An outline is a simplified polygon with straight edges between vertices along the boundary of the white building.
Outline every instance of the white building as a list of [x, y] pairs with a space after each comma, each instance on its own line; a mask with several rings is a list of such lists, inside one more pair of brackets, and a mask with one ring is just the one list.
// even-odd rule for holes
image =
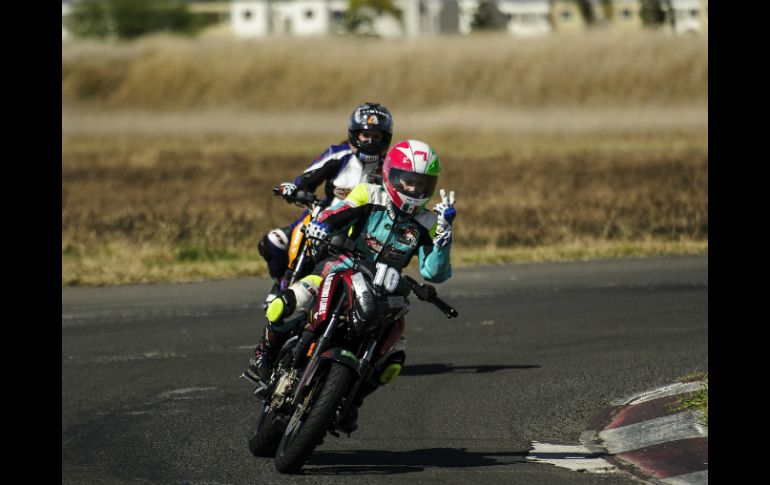
[[679, 34], [698, 33], [704, 30], [701, 19], [706, 17], [702, 9], [707, 9], [707, 1], [699, 0], [671, 0], [671, 10], [666, 12], [668, 20], [673, 19], [673, 29], [674, 33]]
[[549, 17], [551, 10], [551, 6], [549, 0], [498, 0], [498, 9], [508, 17], [507, 31], [514, 35], [527, 36], [546, 34], [552, 32], [552, 25]]
[[314, 35], [320, 35], [334, 32], [347, 9], [347, 0], [243, 0], [231, 2], [231, 23], [234, 34], [239, 37], [261, 37], [271, 34]]
[[[231, 20], [233, 32], [240, 37], [260, 37], [271, 34], [318, 35], [341, 31], [341, 23], [348, 6], [347, 0], [240, 0], [231, 3]], [[376, 34], [386, 37], [412, 37], [423, 35], [454, 33], [467, 34], [471, 32], [472, 21], [480, 0], [393, 0], [394, 5], [401, 13], [401, 20], [389, 15], [375, 17], [373, 28]], [[508, 19], [507, 30], [514, 35], [529, 35], [547, 33], [552, 30], [549, 20], [550, 0], [497, 0], [497, 7]]]

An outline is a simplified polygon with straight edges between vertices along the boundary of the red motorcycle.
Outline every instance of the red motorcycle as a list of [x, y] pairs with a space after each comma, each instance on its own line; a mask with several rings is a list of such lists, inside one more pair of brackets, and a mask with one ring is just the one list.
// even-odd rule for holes
[[337, 235], [326, 244], [331, 255], [347, 255], [352, 261], [352, 268], [329, 274], [320, 286], [314, 311], [308, 317], [318, 331], [305, 352], [298, 350], [299, 335], [292, 336], [281, 348], [266, 387], [258, 388], [255, 392], [262, 400], [257, 426], [249, 442], [249, 447], [254, 456], [275, 457], [275, 467], [281, 473], [297, 473], [328, 432], [339, 437], [338, 424], [345, 418], [362, 383], [367, 381], [374, 371], [373, 360], [378, 354], [392, 324], [408, 312], [409, 306], [408, 296], [413, 293], [420, 299], [434, 304], [449, 318], [457, 317], [457, 311], [438, 297], [434, 287], [417, 281], [384, 264], [366, 261], [364, 253], [356, 250], [353, 241]]

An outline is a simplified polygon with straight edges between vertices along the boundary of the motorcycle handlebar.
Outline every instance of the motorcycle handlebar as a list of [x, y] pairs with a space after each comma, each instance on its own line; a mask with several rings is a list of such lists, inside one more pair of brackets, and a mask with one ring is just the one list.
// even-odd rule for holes
[[[403, 274], [401, 278], [419, 299], [433, 304], [443, 313], [449, 318], [456, 318], [458, 314], [457, 310], [438, 296], [434, 286], [424, 283], [420, 283], [416, 280], [408, 275]], [[333, 236], [322, 241], [327, 243], [329, 248], [340, 250], [356, 257], [363, 258], [363, 254], [355, 248], [355, 242], [351, 239], [338, 234]]]
[[456, 318], [458, 314], [457, 310], [437, 296], [437, 290], [431, 285], [417, 282], [416, 280], [407, 275], [402, 275], [402, 279], [406, 280], [412, 289], [412, 290], [419, 299], [433, 304], [447, 316], [447, 318]]
[[[289, 197], [284, 197], [287, 201], [301, 204], [309, 207], [318, 201], [318, 200], [313, 192], [302, 190], [301, 189], [296, 191], [293, 195]], [[280, 187], [273, 187], [272, 190], [274, 196], [280, 196], [282, 195]]]

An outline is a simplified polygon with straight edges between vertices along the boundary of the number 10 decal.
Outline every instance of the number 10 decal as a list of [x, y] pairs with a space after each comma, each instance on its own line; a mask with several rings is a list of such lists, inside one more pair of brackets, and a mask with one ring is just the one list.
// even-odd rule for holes
[[376, 264], [376, 272], [374, 280], [374, 284], [378, 286], [382, 286], [389, 292], [393, 292], [396, 288], [400, 279], [400, 274], [396, 269], [378, 261]]

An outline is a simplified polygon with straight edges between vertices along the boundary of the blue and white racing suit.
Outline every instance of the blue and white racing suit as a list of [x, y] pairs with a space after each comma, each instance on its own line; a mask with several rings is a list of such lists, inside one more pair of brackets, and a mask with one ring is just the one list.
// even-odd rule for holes
[[[297, 190], [315, 192], [320, 185], [325, 182], [323, 200], [326, 207], [340, 202], [345, 199], [354, 187], [361, 182], [377, 181], [381, 174], [382, 163], [371, 163], [363, 164], [353, 152], [348, 141], [337, 145], [331, 145], [320, 155], [314, 159], [304, 172], [294, 179], [293, 183], [297, 186]], [[287, 226], [271, 229], [260, 241], [258, 247], [260, 253], [267, 262], [269, 272], [272, 278], [276, 280], [284, 275], [288, 262], [288, 257], [287, 253], [292, 230], [303, 220], [306, 214], [306, 210], [297, 219]]]

